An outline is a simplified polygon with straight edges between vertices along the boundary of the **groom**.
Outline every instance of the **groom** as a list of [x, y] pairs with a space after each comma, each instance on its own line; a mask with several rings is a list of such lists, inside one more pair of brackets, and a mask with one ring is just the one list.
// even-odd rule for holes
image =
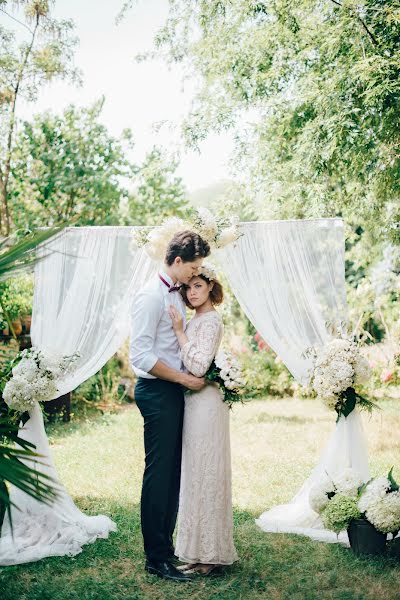
[[184, 387], [198, 392], [205, 384], [205, 380], [183, 372], [179, 346], [168, 310], [172, 304], [185, 316], [185, 306], [176, 283], [186, 284], [196, 274], [204, 259], [210, 252], [210, 246], [199, 235], [191, 231], [184, 231], [176, 234], [169, 243], [166, 253], [163, 270], [136, 295], [132, 307], [132, 326], [130, 352], [130, 361], [138, 378], [135, 390], [135, 400], [144, 420], [145, 468], [143, 480], [141, 502], [141, 521], [147, 572], [173, 581], [187, 581], [191, 579], [182, 573], [170, 562], [174, 555], [172, 538], [177, 516], [180, 481], [182, 430], [184, 406]]

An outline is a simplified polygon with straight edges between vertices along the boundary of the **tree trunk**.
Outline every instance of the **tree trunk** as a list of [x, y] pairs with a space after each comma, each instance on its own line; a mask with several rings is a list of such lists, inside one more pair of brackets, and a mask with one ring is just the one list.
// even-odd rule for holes
[[37, 13], [35, 25], [32, 35], [31, 41], [26, 51], [18, 73], [17, 79], [14, 90], [14, 94], [11, 111], [8, 129], [6, 157], [4, 167], [4, 172], [0, 169], [0, 225], [1, 233], [7, 236], [10, 234], [11, 223], [8, 202], [8, 185], [11, 168], [12, 152], [12, 145], [15, 126], [16, 114], [16, 104], [25, 69], [34, 44], [37, 30], [39, 26], [39, 21], [40, 17]]

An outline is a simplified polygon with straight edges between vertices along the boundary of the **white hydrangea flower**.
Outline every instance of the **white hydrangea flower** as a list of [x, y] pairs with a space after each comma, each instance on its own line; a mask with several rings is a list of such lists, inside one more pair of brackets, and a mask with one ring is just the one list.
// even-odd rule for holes
[[33, 381], [39, 372], [39, 368], [36, 362], [33, 358], [23, 358], [12, 370], [13, 376], [23, 375], [24, 379], [25, 379], [29, 382]]
[[384, 533], [394, 533], [400, 529], [400, 490], [386, 494], [380, 499], [370, 504], [365, 514], [368, 521], [374, 525], [376, 529]]
[[310, 489], [309, 496], [309, 502], [311, 507], [316, 513], [320, 514], [329, 502], [328, 493], [331, 493], [335, 491], [335, 486], [332, 480], [328, 476], [323, 476], [321, 480]]
[[374, 504], [384, 498], [387, 494], [391, 487], [390, 480], [386, 477], [382, 476], [382, 477], [375, 478], [370, 482], [368, 484], [362, 494], [360, 499], [358, 503], [358, 507], [360, 512], [364, 512], [368, 509], [370, 505]]
[[34, 406], [37, 401], [48, 401], [57, 395], [57, 381], [61, 380], [65, 373], [77, 359], [78, 353], [70, 357], [63, 357], [46, 352], [42, 352], [34, 348], [24, 351], [20, 354], [21, 358], [18, 364], [12, 369], [12, 377], [6, 384], [3, 394], [3, 398], [10, 408], [20, 412], [24, 412]]
[[358, 494], [358, 489], [363, 485], [364, 481], [360, 474], [351, 468], [347, 468], [338, 473], [333, 476], [333, 480], [338, 492], [344, 495], [356, 498]]

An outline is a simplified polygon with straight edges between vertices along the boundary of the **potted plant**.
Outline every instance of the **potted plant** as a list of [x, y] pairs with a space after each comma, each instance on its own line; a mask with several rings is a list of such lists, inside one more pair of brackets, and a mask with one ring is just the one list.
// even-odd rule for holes
[[392, 468], [387, 477], [374, 478], [367, 482], [363, 482], [361, 476], [351, 469], [346, 469], [339, 474], [332, 477], [326, 476], [310, 490], [309, 502], [313, 510], [319, 514], [325, 527], [337, 533], [347, 529], [351, 549], [358, 555], [376, 555], [383, 554], [386, 550], [387, 533], [396, 535], [400, 528], [400, 494], [399, 487], [392, 475]]
[[27, 314], [23, 314], [21, 315], [21, 319], [23, 331], [24, 334], [30, 334], [31, 325], [32, 317], [31, 313]]

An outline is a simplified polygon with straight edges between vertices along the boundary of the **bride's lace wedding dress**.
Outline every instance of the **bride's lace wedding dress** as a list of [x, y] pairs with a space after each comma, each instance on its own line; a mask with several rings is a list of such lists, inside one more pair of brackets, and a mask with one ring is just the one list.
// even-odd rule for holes
[[[229, 406], [222, 401], [221, 392], [215, 384], [208, 384], [199, 392], [193, 392], [185, 394], [185, 410], [183, 430], [182, 467], [177, 537], [175, 551], [180, 560], [189, 563], [217, 564], [226, 565], [232, 564], [238, 558], [233, 541], [233, 525], [231, 483], [231, 465], [229, 419]], [[215, 310], [194, 317], [187, 326], [186, 333], [189, 340], [183, 347], [181, 353], [183, 362], [187, 370], [196, 376], [203, 376], [209, 367], [219, 347], [223, 332], [222, 319]]]

